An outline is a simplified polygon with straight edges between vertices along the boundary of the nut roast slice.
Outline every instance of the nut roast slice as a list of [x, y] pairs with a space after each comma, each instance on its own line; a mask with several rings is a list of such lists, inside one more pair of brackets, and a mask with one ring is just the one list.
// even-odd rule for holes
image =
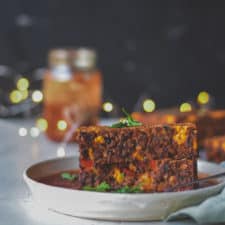
[[[194, 124], [185, 123], [183, 124], [157, 125], [153, 126], [147, 125], [132, 127], [115, 128], [103, 126], [80, 127], [75, 133], [75, 141], [79, 144], [80, 158], [80, 182], [84, 185], [94, 187], [103, 182], [109, 184], [111, 190], [117, 190], [126, 187], [138, 187], [139, 190], [149, 192], [160, 192], [165, 191], [176, 185], [186, 183], [196, 179], [197, 175], [197, 160], [198, 154], [196, 140], [196, 128]], [[182, 189], [192, 189], [194, 186], [189, 186]]]

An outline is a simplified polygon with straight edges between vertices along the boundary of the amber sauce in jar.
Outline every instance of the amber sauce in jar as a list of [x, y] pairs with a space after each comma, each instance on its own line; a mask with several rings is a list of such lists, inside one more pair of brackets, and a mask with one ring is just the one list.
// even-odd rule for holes
[[100, 72], [96, 68], [96, 55], [93, 50], [85, 49], [79, 49], [72, 52], [72, 53], [66, 50], [53, 50], [49, 55], [49, 69], [45, 76], [43, 84], [44, 100], [44, 116], [48, 123], [48, 128], [46, 132], [47, 136], [52, 140], [57, 141], [61, 141], [64, 139], [65, 135], [75, 123], [76, 126], [87, 125], [93, 125], [97, 123], [98, 119], [98, 114], [101, 106], [102, 86], [102, 77]]

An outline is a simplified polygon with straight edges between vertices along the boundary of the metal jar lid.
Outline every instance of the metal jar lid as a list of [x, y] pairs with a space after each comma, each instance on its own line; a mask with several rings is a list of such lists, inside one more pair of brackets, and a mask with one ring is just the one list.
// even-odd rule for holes
[[49, 67], [54, 67], [60, 65], [68, 65], [70, 62], [70, 54], [68, 50], [66, 49], [54, 49], [50, 50], [50, 51], [48, 55], [48, 61]]
[[93, 49], [83, 48], [79, 48], [78, 50], [77, 48], [75, 55], [74, 54], [73, 64], [76, 68], [80, 69], [89, 70], [87, 69], [92, 69], [96, 67], [96, 63], [97, 57], [96, 53]]

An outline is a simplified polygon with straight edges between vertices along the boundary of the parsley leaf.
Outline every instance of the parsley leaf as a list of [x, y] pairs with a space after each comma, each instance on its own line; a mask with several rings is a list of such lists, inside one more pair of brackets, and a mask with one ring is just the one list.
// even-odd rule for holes
[[81, 189], [88, 191], [96, 191], [96, 189], [97, 188], [93, 187], [87, 185], [85, 186]]
[[142, 192], [142, 191], [139, 186], [129, 187], [130, 186], [125, 186], [116, 190], [117, 193], [138, 193]]
[[[82, 189], [88, 191], [92, 191], [103, 192], [110, 191], [111, 188], [110, 185], [105, 182], [100, 183], [98, 186], [95, 187], [87, 186], [82, 187], [84, 188]], [[120, 188], [114, 191], [117, 193], [139, 193], [143, 191], [141, 189], [140, 186], [128, 187], [130, 186], [125, 186], [121, 188]]]
[[105, 182], [100, 183], [97, 187], [96, 185], [96, 187], [86, 186], [83, 187], [83, 190], [91, 191], [104, 192], [109, 191], [111, 189], [110, 185]]
[[122, 119], [117, 123], [111, 125], [112, 128], [119, 128], [126, 127], [141, 126], [142, 124], [142, 123], [137, 121], [133, 119], [131, 115], [123, 108], [122, 107], [122, 111], [126, 116], [126, 118]]
[[110, 185], [105, 182], [100, 183], [96, 188], [96, 191], [98, 191], [102, 192], [103, 190], [103, 192], [109, 190], [110, 190]]
[[63, 178], [63, 179], [72, 181], [78, 178], [78, 175], [76, 174], [72, 174], [65, 172], [61, 174], [61, 178]]

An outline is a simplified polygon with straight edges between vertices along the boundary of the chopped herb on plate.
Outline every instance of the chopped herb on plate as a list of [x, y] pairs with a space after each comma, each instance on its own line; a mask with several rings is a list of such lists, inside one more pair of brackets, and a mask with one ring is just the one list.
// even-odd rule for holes
[[126, 186], [123, 187], [116, 190], [117, 193], [138, 193], [142, 192], [142, 191], [139, 186], [132, 187]]
[[111, 189], [110, 185], [105, 182], [100, 183], [97, 187], [96, 185], [96, 187], [86, 186], [83, 187], [83, 190], [91, 191], [104, 192], [109, 191]]
[[76, 174], [71, 174], [67, 172], [65, 172], [61, 174], [61, 177], [66, 180], [72, 181], [77, 179], [78, 177], [78, 175]]

